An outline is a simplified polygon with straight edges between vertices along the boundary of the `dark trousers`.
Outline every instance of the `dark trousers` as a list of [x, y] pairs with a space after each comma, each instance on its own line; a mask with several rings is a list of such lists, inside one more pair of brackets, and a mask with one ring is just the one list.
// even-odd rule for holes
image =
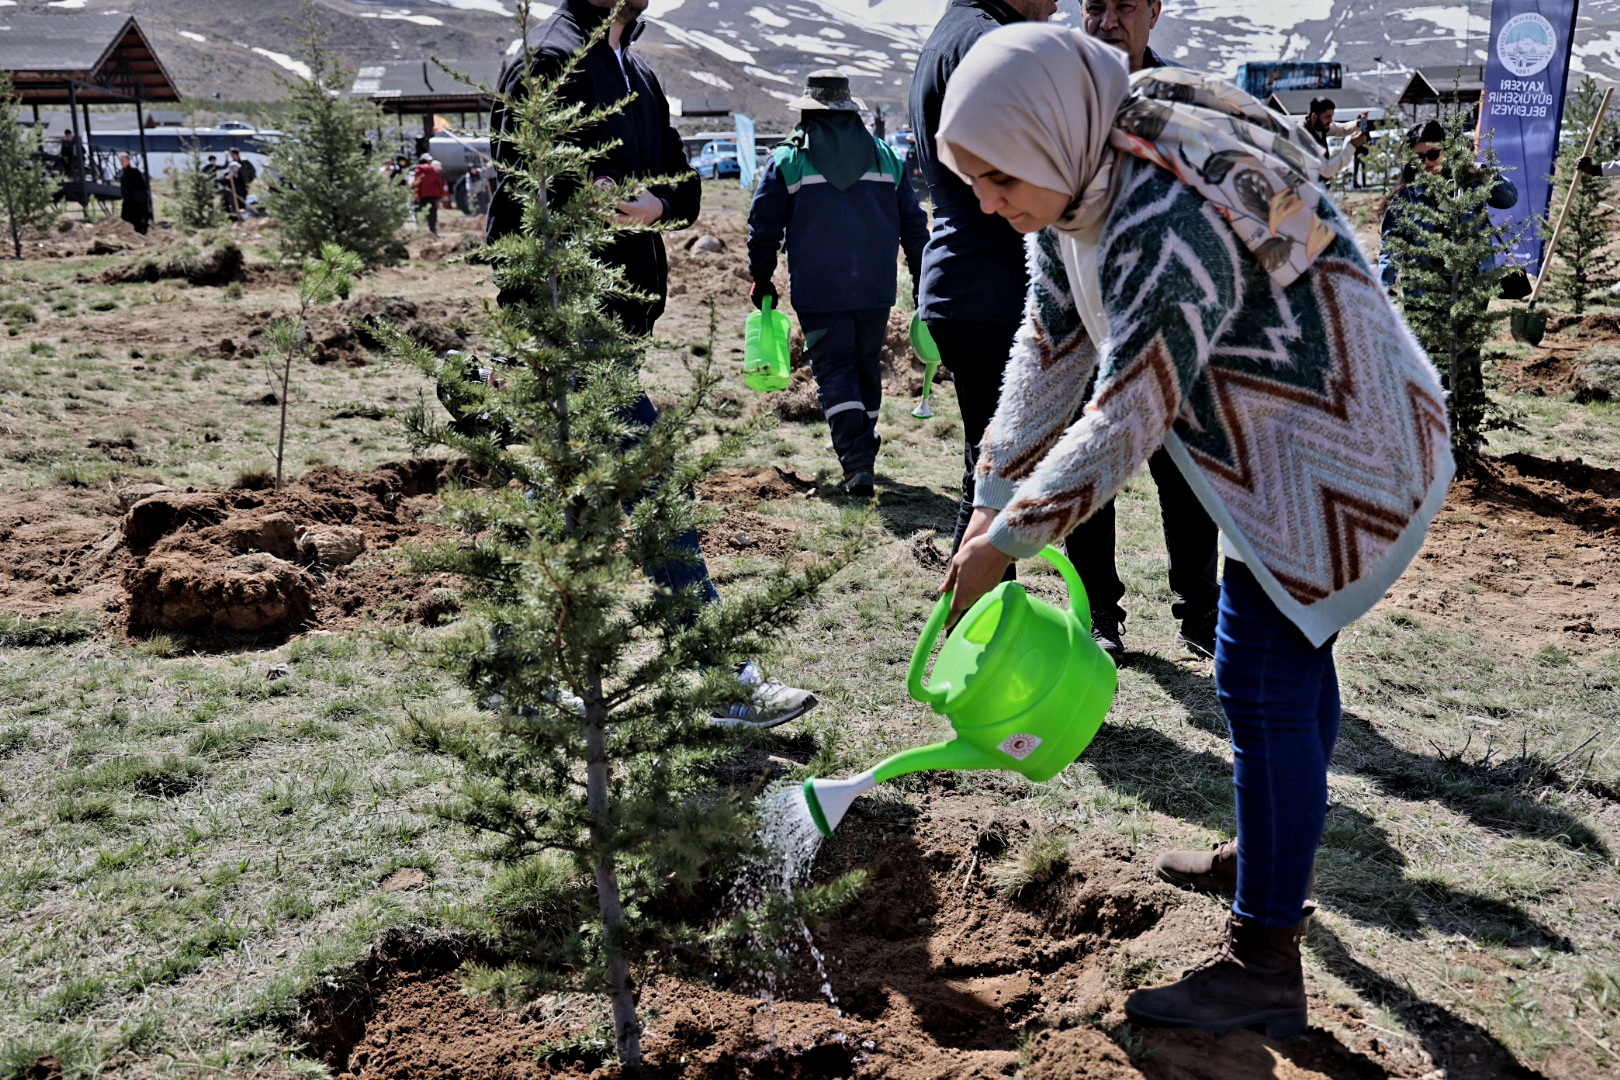
[[[1018, 324], [975, 322], [960, 320], [929, 320], [929, 329], [940, 351], [942, 364], [951, 371], [965, 433], [962, 493], [953, 540], [953, 554], [973, 514], [974, 473], [984, 432], [999, 401], [1003, 375]], [[1171, 589], [1177, 598], [1171, 609], [1177, 619], [1195, 618], [1215, 610], [1219, 593], [1217, 539], [1218, 531], [1163, 448], [1149, 458], [1149, 467], [1159, 489]], [[1093, 610], [1112, 611], [1119, 620], [1125, 616], [1120, 604], [1125, 590], [1116, 568], [1115, 507], [1111, 500], [1065, 538], [1065, 552], [1080, 574]]]
[[[975, 473], [984, 434], [998, 403], [1008, 356], [1019, 324], [952, 320], [929, 320], [928, 328], [940, 352], [941, 364], [950, 371], [964, 428], [962, 490], [952, 541], [952, 555], [956, 551], [973, 514], [976, 486]], [[1080, 568], [1074, 551], [1066, 539], [1065, 546], [1071, 561]], [[1016, 569], [1010, 566], [1004, 579], [1013, 580]], [[1096, 606], [1087, 581], [1088, 599]]]
[[817, 386], [818, 398], [829, 426], [834, 448], [845, 475], [873, 471], [880, 441], [876, 428], [882, 399], [881, 352], [887, 329], [889, 308], [827, 313], [799, 313], [811, 367]]
[[426, 207], [426, 226], [431, 235], [437, 236], [437, 227], [439, 203], [438, 198], [417, 198], [415, 207], [419, 210]]
[[[679, 535], [669, 546], [674, 559], [647, 567], [647, 575], [656, 585], [674, 591], [695, 588], [703, 604], [718, 602], [719, 596], [709, 575], [697, 530], [693, 527]], [[637, 430], [623, 443], [626, 449], [637, 445], [659, 417], [657, 411], [646, 394], [642, 393], [631, 406], [628, 418]], [[630, 514], [640, 500], [639, 496], [626, 501], [624, 505], [625, 514]]]
[[[674, 559], [646, 567], [647, 576], [655, 585], [674, 591], [695, 587], [702, 604], [717, 602], [720, 597], [710, 577], [696, 528], [691, 528], [676, 537], [669, 546]], [[648, 306], [621, 302], [608, 304], [608, 310], [630, 333], [643, 336], [651, 334], [655, 318]], [[626, 449], [637, 445], [656, 422], [659, 414], [644, 391], [630, 406], [625, 416], [635, 428], [622, 444]], [[528, 299], [524, 293], [503, 289], [497, 296], [497, 305], [505, 306]], [[628, 515], [640, 501], [640, 496], [624, 501], [623, 508]], [[458, 411], [451, 402], [445, 401], [454, 416]], [[481, 418], [462, 418], [475, 425]], [[469, 429], [460, 429], [467, 434], [474, 433]], [[688, 618], [681, 620], [689, 625], [692, 621]]]

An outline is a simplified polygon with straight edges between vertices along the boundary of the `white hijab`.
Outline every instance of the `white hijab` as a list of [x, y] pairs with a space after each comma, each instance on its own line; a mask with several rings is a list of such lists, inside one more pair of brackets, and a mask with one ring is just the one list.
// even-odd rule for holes
[[1106, 182], [1116, 153], [1109, 145], [1117, 114], [1131, 91], [1126, 55], [1119, 50], [1073, 29], [1027, 22], [999, 28], [974, 45], [953, 74], [945, 94], [937, 137], [939, 159], [966, 181], [972, 182], [955, 160], [955, 149], [965, 150], [1012, 176], [1041, 187], [1077, 194], [1076, 204], [1056, 227], [1061, 231], [1088, 231], [1100, 223], [1111, 200], [1107, 185], [1093, 185], [1100, 173]]

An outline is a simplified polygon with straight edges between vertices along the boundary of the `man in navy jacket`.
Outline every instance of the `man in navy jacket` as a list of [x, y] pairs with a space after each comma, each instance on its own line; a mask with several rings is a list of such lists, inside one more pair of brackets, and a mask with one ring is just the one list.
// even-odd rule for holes
[[[652, 69], [631, 47], [645, 27], [638, 19], [648, 0], [629, 0], [617, 25], [580, 61], [563, 92], [563, 99], [593, 108], [635, 95], [621, 110], [580, 135], [586, 146], [619, 143], [597, 162], [597, 184], [625, 188], [627, 200], [620, 205], [621, 222], [648, 225], [666, 221], [684, 229], [694, 222], [700, 210], [701, 182], [688, 163], [680, 136], [671, 124], [668, 102]], [[534, 35], [533, 60], [526, 71], [519, 55], [501, 76], [501, 93], [519, 97], [532, 79], [552, 78], [612, 14], [613, 0], [565, 0], [561, 10]], [[633, 333], [648, 334], [666, 304], [668, 262], [660, 232], [630, 232], [618, 236], [600, 255], [625, 269], [630, 285], [654, 298], [648, 302], [616, 301], [611, 307]], [[487, 221], [486, 239], [492, 241], [521, 229], [522, 207], [504, 174], [496, 187]], [[499, 138], [513, 121], [499, 101], [490, 114], [494, 157], [506, 169], [517, 165], [518, 151], [509, 141]], [[656, 176], [679, 176], [676, 183], [646, 187], [638, 181]], [[569, 196], [567, 190], [553, 190], [550, 196], [561, 201]]]
[[[681, 139], [670, 122], [669, 104], [653, 71], [630, 47], [644, 28], [638, 20], [648, 0], [627, 0], [608, 32], [582, 57], [562, 91], [562, 98], [590, 110], [635, 97], [578, 137], [588, 147], [615, 144], [597, 164], [596, 185], [623, 188], [624, 200], [618, 205], [620, 223], [646, 226], [666, 221], [687, 228], [700, 213], [701, 182], [687, 161]], [[660, 232], [630, 231], [618, 235], [597, 256], [622, 267], [631, 286], [651, 299], [614, 298], [606, 306], [633, 335], [648, 335], [664, 309], [668, 286], [668, 262]], [[565, 0], [562, 9], [537, 32], [529, 66], [514, 62], [502, 75], [500, 90], [518, 100], [535, 79], [553, 78], [612, 15], [617, 0]], [[813, 694], [766, 678], [752, 661], [739, 672], [740, 698], [711, 717], [715, 723], [735, 726], [771, 727], [798, 717], [818, 703]], [[492, 153], [503, 169], [488, 215], [485, 237], [491, 241], [522, 230], [523, 204], [503, 170], [526, 167], [516, 147], [506, 138], [515, 120], [499, 102], [491, 114]], [[704, 562], [695, 528], [675, 542], [689, 558], [647, 568], [656, 584], [671, 589], [697, 589], [708, 603], [719, 599]], [[629, 409], [629, 419], [640, 428], [651, 428], [659, 414], [644, 392]], [[501, 284], [498, 304], [534, 302], [520, 291]], [[675, 183], [647, 185], [645, 179], [676, 175]], [[570, 191], [551, 189], [548, 198], [566, 200]], [[502, 284], [499, 265], [494, 276]]]
[[896, 252], [903, 249], [915, 284], [929, 227], [896, 152], [865, 129], [859, 102], [850, 95], [848, 78], [832, 70], [810, 74], [804, 96], [789, 104], [803, 116], [783, 144], [776, 148], [761, 177], [750, 209], [748, 245], [753, 304], [777, 295], [772, 276], [785, 238], [793, 306], [802, 326], [820, 400], [844, 475], [840, 488], [849, 496], [870, 497], [874, 490], [881, 391], [881, 352], [897, 287]]

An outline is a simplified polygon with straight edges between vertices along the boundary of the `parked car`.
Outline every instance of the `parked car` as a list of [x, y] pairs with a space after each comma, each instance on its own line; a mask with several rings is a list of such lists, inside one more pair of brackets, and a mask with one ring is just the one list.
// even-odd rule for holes
[[736, 177], [740, 175], [737, 145], [735, 141], [726, 141], [717, 140], [706, 143], [698, 155], [691, 159], [691, 165], [703, 179], [717, 179], [725, 177]]

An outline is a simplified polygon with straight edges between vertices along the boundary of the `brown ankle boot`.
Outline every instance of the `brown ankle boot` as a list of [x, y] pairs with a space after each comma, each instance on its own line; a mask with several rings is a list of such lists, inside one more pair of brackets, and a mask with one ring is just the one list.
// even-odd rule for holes
[[1231, 899], [1235, 897], [1237, 881], [1237, 840], [1215, 843], [1209, 851], [1173, 851], [1162, 854], [1157, 860], [1154, 867], [1157, 877], [1181, 888]]
[[1304, 922], [1285, 928], [1270, 928], [1229, 915], [1226, 940], [1214, 957], [1173, 984], [1133, 992], [1124, 1004], [1127, 1017], [1132, 1023], [1156, 1027], [1190, 1028], [1217, 1035], [1239, 1028], [1260, 1028], [1268, 1038], [1287, 1038], [1307, 1029], [1306, 999], [1299, 947]]
[[[1162, 854], [1156, 861], [1154, 869], [1158, 878], [1180, 888], [1221, 897], [1230, 900], [1235, 898], [1237, 881], [1237, 841], [1233, 839], [1215, 844], [1207, 851], [1173, 851]], [[1307, 897], [1314, 896], [1314, 868], [1307, 884]]]

